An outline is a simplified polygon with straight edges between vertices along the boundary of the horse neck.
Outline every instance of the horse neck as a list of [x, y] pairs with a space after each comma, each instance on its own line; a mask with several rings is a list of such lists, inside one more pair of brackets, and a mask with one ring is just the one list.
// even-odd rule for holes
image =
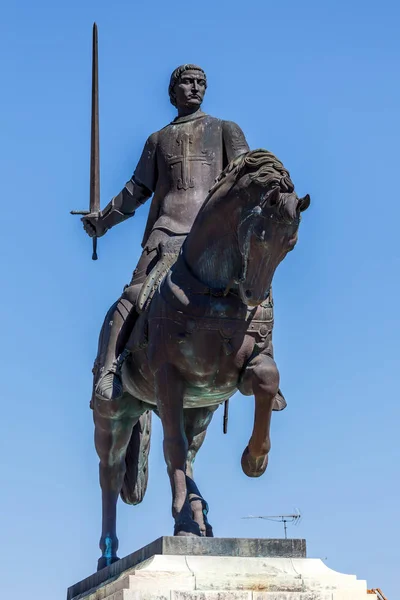
[[239, 275], [241, 266], [241, 258], [237, 241], [237, 217], [239, 213], [237, 199], [230, 197], [220, 197], [210, 200], [199, 214], [184, 245], [183, 252], [185, 260], [195, 277], [212, 289], [224, 289], [232, 285]]

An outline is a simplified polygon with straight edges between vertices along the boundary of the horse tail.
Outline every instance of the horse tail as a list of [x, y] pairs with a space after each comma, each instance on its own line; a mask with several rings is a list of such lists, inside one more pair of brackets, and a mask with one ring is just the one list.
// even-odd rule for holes
[[120, 494], [123, 501], [128, 504], [133, 505], [141, 503], [144, 497], [147, 488], [148, 478], [148, 459], [150, 447], [151, 427], [151, 420], [152, 416], [151, 411], [145, 411], [141, 416], [132, 431], [131, 437], [128, 445], [125, 459], [126, 463], [126, 471], [122, 488]]

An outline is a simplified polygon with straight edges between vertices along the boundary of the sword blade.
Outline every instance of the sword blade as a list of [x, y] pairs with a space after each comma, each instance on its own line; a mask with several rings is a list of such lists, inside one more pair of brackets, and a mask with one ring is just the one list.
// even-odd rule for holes
[[100, 210], [100, 168], [99, 145], [99, 102], [98, 79], [98, 30], [95, 22], [93, 28], [92, 75], [92, 99], [91, 122], [91, 148], [90, 171], [90, 212], [95, 212]]
[[[92, 66], [92, 96], [91, 119], [91, 146], [90, 169], [90, 212], [98, 212], [100, 209], [100, 167], [99, 144], [99, 100], [98, 77], [98, 31], [97, 24], [93, 23], [93, 30]], [[93, 250], [92, 259], [97, 261], [97, 238], [93, 237]]]
[[[86, 215], [91, 213], [100, 211], [100, 170], [99, 147], [99, 105], [98, 82], [98, 30], [95, 22], [93, 28], [92, 68], [92, 95], [91, 118], [91, 141], [90, 164], [90, 198], [89, 211], [85, 210], [81, 211], [70, 211], [72, 215]], [[97, 237], [93, 237], [93, 248], [92, 259], [97, 261]]]

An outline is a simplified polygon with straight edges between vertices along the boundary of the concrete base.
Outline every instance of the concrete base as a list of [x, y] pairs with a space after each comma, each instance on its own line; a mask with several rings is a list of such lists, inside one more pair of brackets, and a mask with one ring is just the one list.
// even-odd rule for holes
[[[88, 587], [90, 578], [70, 588], [68, 592], [68, 600], [376, 600], [375, 595], [367, 595], [367, 586], [365, 581], [357, 580], [356, 576], [338, 573], [325, 566], [321, 560], [303, 558], [250, 556], [223, 556], [156, 554], [131, 567], [112, 576], [90, 589], [83, 589]], [[237, 540], [238, 544], [247, 542], [251, 540]]]

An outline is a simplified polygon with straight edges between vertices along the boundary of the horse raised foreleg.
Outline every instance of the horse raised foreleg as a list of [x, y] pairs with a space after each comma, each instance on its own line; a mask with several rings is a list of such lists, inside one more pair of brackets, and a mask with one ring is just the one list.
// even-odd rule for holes
[[254, 394], [255, 400], [255, 409], [253, 430], [248, 445], [243, 453], [241, 462], [244, 473], [250, 477], [260, 477], [265, 471], [268, 464], [268, 455], [271, 446], [270, 439], [270, 428], [271, 416], [274, 403], [274, 399], [279, 387], [279, 373], [275, 363], [272, 358], [267, 355], [260, 354], [251, 361], [247, 367], [245, 372], [240, 391], [246, 395]]
[[[100, 541], [100, 547], [102, 555], [98, 562], [98, 571], [118, 560], [117, 554], [118, 544], [116, 533], [116, 508], [118, 497], [122, 487], [126, 470], [125, 459], [126, 451], [131, 435], [133, 426], [138, 422], [138, 417], [133, 417], [122, 405], [120, 410], [116, 409], [113, 402], [97, 401], [94, 407], [95, 436], [96, 450], [100, 460], [99, 470], [102, 495], [102, 533]], [[124, 404], [124, 398], [119, 403]]]
[[193, 471], [193, 464], [197, 454], [204, 441], [207, 428], [218, 405], [215, 406], [195, 409], [189, 409], [185, 410], [185, 430], [189, 446], [187, 457], [186, 470], [186, 481], [189, 501], [192, 509], [193, 518], [200, 528], [201, 536], [213, 537], [213, 530], [207, 518], [208, 510], [208, 504], [200, 492], [194, 480]]
[[192, 518], [192, 511], [187, 497], [186, 474], [186, 466], [188, 447], [188, 441], [185, 433], [183, 407], [184, 384], [180, 375], [176, 368], [166, 363], [159, 369], [155, 376], [159, 412], [162, 423], [164, 435], [163, 448], [172, 490], [172, 512], [175, 522], [174, 535], [181, 536], [195, 535], [200, 536], [200, 529], [198, 525]]

